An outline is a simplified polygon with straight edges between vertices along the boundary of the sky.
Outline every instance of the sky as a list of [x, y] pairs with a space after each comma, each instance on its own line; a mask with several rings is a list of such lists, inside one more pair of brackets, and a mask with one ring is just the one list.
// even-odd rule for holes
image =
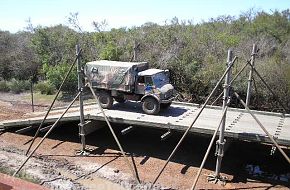
[[153, 22], [161, 25], [175, 17], [181, 20], [191, 20], [195, 24], [203, 21], [207, 21], [211, 18], [215, 18], [222, 15], [229, 15], [238, 17], [242, 13], [246, 12], [252, 9], [259, 11], [265, 11], [270, 13], [275, 10], [284, 10], [290, 8], [290, 0], [138, 0], [60, 0], [0, 0], [0, 30], [7, 30], [13, 33], [24, 30], [28, 23], [29, 18], [33, 26], [52, 26], [60, 24], [68, 25], [68, 18], [71, 13], [78, 13], [78, 17], [81, 28], [85, 31], [94, 31], [92, 21], [100, 22], [106, 19], [107, 25], [107, 30], [114, 28], [140, 26], [147, 22]]

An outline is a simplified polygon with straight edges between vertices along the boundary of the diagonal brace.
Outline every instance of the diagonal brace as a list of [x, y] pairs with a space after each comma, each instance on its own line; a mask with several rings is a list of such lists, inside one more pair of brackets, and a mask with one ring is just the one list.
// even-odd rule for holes
[[138, 177], [137, 176], [137, 171], [133, 169], [133, 168], [129, 161], [128, 156], [127, 157], [116, 135], [106, 115], [102, 107], [101, 106], [101, 105], [98, 98], [97, 97], [90, 83], [88, 81], [88, 86], [90, 89], [93, 95], [96, 100], [99, 107], [100, 108], [104, 118], [114, 138], [122, 154], [124, 159], [127, 164], [133, 175], [140, 184], [140, 181]]
[[63, 117], [69, 109], [77, 99], [79, 97], [80, 93], [80, 91], [73, 100], [67, 107], [62, 114], [55, 122], [52, 126], [40, 141], [28, 156], [26, 159], [18, 169], [13, 175], [14, 177], [22, 168], [35, 152], [38, 149], [45, 139], [57, 125], [59, 122]]
[[278, 97], [267, 83], [256, 69], [248, 60], [247, 63], [248, 64], [252, 67], [254, 71], [257, 75], [267, 88], [272, 94], [273, 96], [277, 98], [278, 103], [281, 105], [285, 112], [289, 111], [290, 110], [286, 108], [279, 98], [276, 97]]
[[289, 164], [290, 164], [290, 160], [288, 156], [287, 155], [278, 144], [274, 139], [272, 136], [266, 129], [254, 114], [249, 108], [246, 104], [236, 92], [234, 90], [234, 94], [241, 103], [245, 108], [247, 111], [253, 118], [258, 124], [265, 133], [276, 147], [277, 147], [281, 154], [282, 154]]

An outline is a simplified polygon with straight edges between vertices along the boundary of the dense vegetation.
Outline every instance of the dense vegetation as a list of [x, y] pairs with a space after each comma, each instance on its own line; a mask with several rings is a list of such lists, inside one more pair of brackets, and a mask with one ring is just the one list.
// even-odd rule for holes
[[[239, 58], [237, 65], [233, 70], [235, 74], [250, 57], [253, 42], [257, 44], [260, 50], [256, 63], [256, 67], [282, 101], [290, 108], [290, 13], [289, 9], [281, 12], [277, 11], [271, 13], [249, 11], [236, 18], [229, 16], [222, 16], [197, 24], [187, 21], [181, 21], [175, 18], [161, 26], [154, 23], [147, 23], [138, 27], [113, 29], [109, 31], [102, 30], [105, 23], [93, 23], [96, 28], [95, 32], [86, 32], [82, 31], [76, 14], [71, 14], [68, 20], [69, 26], [59, 25], [51, 27], [33, 27], [30, 22], [26, 30], [15, 34], [0, 30], [0, 77], [1, 81], [20, 80], [31, 80], [35, 82], [40, 80], [47, 80], [46, 85], [53, 86], [49, 88], [58, 88], [61, 80], [75, 57], [75, 45], [79, 43], [83, 50], [82, 59], [83, 63], [98, 59], [103, 59], [127, 61], [131, 60], [135, 43], [140, 44], [136, 50], [137, 54], [136, 61], [148, 61], [152, 67], [171, 70], [171, 80], [177, 90], [190, 100], [200, 104], [210, 92], [225, 69], [227, 50], [231, 47]], [[264, 87], [259, 79], [255, 77], [255, 86], [252, 105], [256, 108], [262, 109], [275, 108], [279, 107], [273, 96]], [[245, 98], [246, 92], [248, 69], [233, 86]], [[76, 89], [76, 72], [74, 72], [64, 90]], [[223, 91], [221, 86], [219, 92]]]

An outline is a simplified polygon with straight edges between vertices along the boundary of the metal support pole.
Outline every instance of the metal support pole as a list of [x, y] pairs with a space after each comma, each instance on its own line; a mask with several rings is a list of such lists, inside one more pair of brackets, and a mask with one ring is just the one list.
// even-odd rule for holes
[[[242, 68], [235, 76], [230, 82], [229, 85], [230, 87], [232, 84], [237, 78], [244, 70], [246, 67], [247, 66], [248, 66], [247, 62]], [[214, 105], [215, 104], [217, 100], [221, 98], [223, 94], [223, 93], [222, 91], [216, 99], [215, 99], [211, 105]]]
[[40, 141], [33, 150], [28, 156], [26, 159], [18, 169], [13, 175], [14, 176], [20, 171], [25, 164], [31, 157], [39, 147], [45, 139], [57, 125], [59, 122], [63, 117], [69, 109], [77, 99], [79, 97], [80, 93], [80, 91], [73, 100], [67, 107], [62, 114], [55, 122], [49, 130]]
[[281, 154], [282, 154], [289, 164], [290, 164], [290, 160], [288, 156], [287, 155], [278, 144], [274, 139], [272, 136], [266, 129], [254, 114], [249, 108], [246, 104], [235, 91], [234, 94], [241, 103], [245, 108], [247, 111], [253, 118], [258, 124], [265, 133], [276, 147], [277, 147]]
[[[224, 108], [220, 122], [213, 135], [207, 150], [201, 164], [198, 172], [194, 181], [193, 185], [191, 189], [194, 190], [195, 188], [201, 173], [205, 163], [207, 159], [210, 152], [212, 146], [216, 137], [218, 131], [223, 122], [223, 118], [225, 117], [228, 107], [228, 105]], [[229, 100], [227, 104], [231, 103], [230, 102]]]
[[[220, 179], [220, 170], [221, 166], [222, 158], [224, 154], [224, 147], [225, 143], [224, 136], [225, 127], [226, 119], [226, 113], [225, 113], [222, 120], [220, 133], [219, 135], [219, 139], [217, 142], [218, 147], [217, 154], [217, 158], [215, 174], [215, 178]], [[222, 109], [225, 110], [226, 108], [229, 97], [230, 89], [229, 83], [231, 79], [232, 76], [231, 75], [232, 69], [229, 69], [229, 71], [226, 76], [225, 78], [224, 89], [223, 105]], [[227, 65], [227, 67], [229, 67], [231, 63], [233, 58], [233, 54], [232, 50], [228, 50]]]
[[91, 82], [87, 82], [88, 86], [90, 89], [94, 97], [97, 102], [98, 106], [100, 109], [107, 124], [114, 138], [114, 139], [118, 146], [122, 154], [124, 159], [132, 173], [132, 174], [136, 179], [138, 182], [139, 184], [140, 182], [140, 181], [137, 174], [137, 171], [133, 169], [133, 167], [130, 163], [128, 158], [125, 153], [116, 135], [107, 117], [102, 107], [101, 106], [100, 102], [93, 89], [90, 83]]
[[246, 105], [249, 106], [251, 97], [252, 87], [253, 74], [253, 70], [255, 62], [255, 58], [257, 51], [257, 45], [255, 44], [253, 44], [252, 52], [251, 57], [251, 61], [250, 63], [252, 67], [251, 68], [249, 74], [248, 82], [247, 91], [246, 101]]
[[66, 74], [66, 75], [61, 84], [51, 104], [48, 110], [47, 111], [45, 116], [41, 122], [33, 138], [32, 139], [28, 149], [27, 150], [26, 155], [28, 154], [35, 140], [38, 135], [40, 130], [44, 123], [52, 108], [61, 90], [63, 85], [71, 72], [77, 60], [80, 55], [82, 50], [80, 50], [77, 55], [74, 61], [69, 70]]
[[84, 78], [83, 73], [83, 69], [82, 71], [80, 56], [77, 56], [79, 51], [80, 51], [79, 45], [76, 45], [76, 49], [77, 63], [78, 83], [78, 90], [80, 94], [79, 99], [80, 117], [79, 130], [79, 134], [81, 138], [82, 149], [81, 150], [81, 154], [85, 154], [85, 149], [86, 145], [85, 141], [84, 124], [85, 126], [84, 115], [83, 98], [83, 86], [84, 88], [83, 82]]
[[[197, 120], [208, 103], [210, 99], [213, 95], [222, 81], [225, 77], [234, 64], [234, 63], [237, 58], [238, 57], [235, 57], [226, 70], [222, 76], [219, 80], [214, 88], [199, 111], [195, 118], [191, 124], [184, 133], [183, 135], [175, 147], [166, 161], [166, 162], [162, 168], [153, 182], [151, 186], [152, 187], [157, 181], [168, 164], [170, 160], [174, 155], [177, 150], [190, 130], [193, 126]], [[151, 189], [150, 187], [149, 189]]]

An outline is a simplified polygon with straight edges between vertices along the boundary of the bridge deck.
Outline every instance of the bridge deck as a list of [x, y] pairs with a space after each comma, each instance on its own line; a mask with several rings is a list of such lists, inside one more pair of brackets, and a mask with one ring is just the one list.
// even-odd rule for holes
[[[185, 131], [192, 122], [199, 110], [199, 106], [194, 104], [175, 103], [168, 109], [163, 111], [158, 115], [148, 115], [143, 113], [140, 104], [131, 102], [128, 102], [124, 104], [115, 103], [111, 110], [105, 110], [105, 112], [111, 122], [119, 123], [129, 125], [167, 129], [182, 131]], [[248, 112], [242, 109], [230, 108], [227, 113], [225, 135], [227, 137], [243, 140], [265, 143], [269, 143], [271, 139], [269, 139]], [[268, 112], [254, 111], [255, 115], [269, 132], [269, 133], [275, 137], [280, 145], [290, 146], [290, 117], [289, 113], [284, 116], [281, 114]], [[203, 134], [212, 135], [220, 120], [222, 113], [221, 107], [213, 106], [208, 106], [202, 113], [190, 131], [197, 134]], [[33, 125], [39, 125], [45, 114], [45, 112], [31, 113], [27, 119], [2, 121], [0, 124], [0, 128], [23, 127]], [[85, 105], [85, 119], [90, 120], [104, 120], [101, 112], [96, 105]], [[67, 113], [61, 121], [78, 121], [79, 119], [78, 107], [74, 107]], [[45, 124], [49, 124], [55, 122], [64, 109], [58, 109], [52, 111]]]

